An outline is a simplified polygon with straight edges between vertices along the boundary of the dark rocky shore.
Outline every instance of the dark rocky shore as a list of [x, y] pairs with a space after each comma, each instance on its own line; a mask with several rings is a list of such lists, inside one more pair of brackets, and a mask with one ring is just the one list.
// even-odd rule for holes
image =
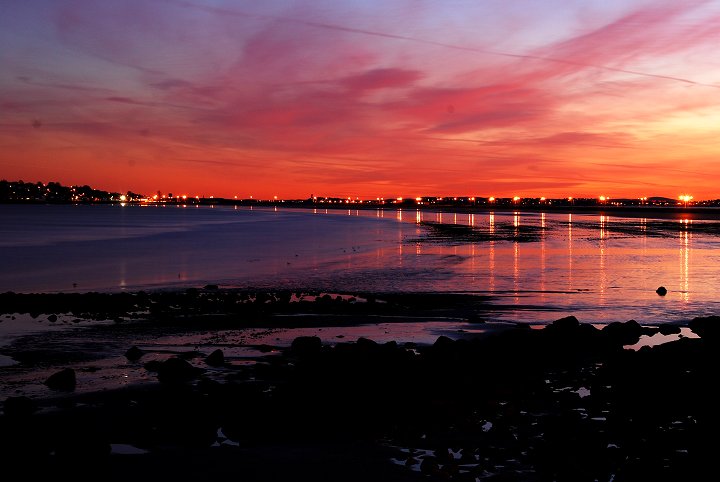
[[[643, 327], [634, 322], [615, 323], [599, 329], [568, 316], [540, 330], [522, 325], [470, 340], [441, 337], [430, 346], [391, 342], [380, 344], [368, 339], [324, 345], [317, 337], [298, 337], [289, 348], [267, 347], [276, 353], [249, 365], [230, 364], [220, 351], [182, 353], [159, 361], [141, 348], [122, 347], [129, 366], [141, 367], [158, 382], [146, 386], [92, 393], [75, 392], [75, 370], [61, 370], [44, 381], [55, 395], [41, 399], [13, 395], [4, 401], [0, 427], [0, 449], [6, 470], [18, 470], [27, 478], [70, 476], [90, 480], [210, 480], [219, 476], [240, 480], [384, 481], [441, 480], [568, 480], [706, 480], [713, 478], [720, 402], [715, 388], [720, 360], [720, 317], [697, 318], [688, 325], [701, 338], [687, 338], [637, 350], [626, 349], [644, 335], [680, 333], [681, 326]], [[69, 313], [116, 320], [110, 327], [131, 327], [133, 316], [155, 316], [153, 323], [179, 324], [232, 323], [242, 299], [253, 300], [242, 314], [257, 323], [271, 323], [270, 312], [289, 310], [291, 295], [261, 295], [262, 304], [250, 308], [259, 298], [210, 288], [187, 294], [103, 295], [3, 295], [0, 300], [5, 313], [33, 312], [41, 316]], [[476, 313], [483, 302], [461, 296], [404, 298], [400, 296], [356, 304], [347, 297], [314, 298], [301, 311], [312, 314], [347, 311], [361, 317], [369, 313]]]

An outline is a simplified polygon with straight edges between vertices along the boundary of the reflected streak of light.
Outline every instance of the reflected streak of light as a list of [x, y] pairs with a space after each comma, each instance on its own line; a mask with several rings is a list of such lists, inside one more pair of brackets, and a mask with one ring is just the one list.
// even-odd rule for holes
[[457, 224], [457, 214], [454, 214], [454, 219], [453, 224]]
[[489, 215], [489, 230], [491, 234], [494, 234], [495, 232], [495, 216], [494, 212], [491, 212]]
[[317, 208], [314, 208], [313, 210], [313, 214], [317, 214]]
[[544, 302], [546, 298], [545, 290], [546, 272], [546, 241], [545, 236], [542, 236], [540, 242], [540, 253], [541, 257], [540, 262], [540, 282], [541, 300]]
[[476, 245], [475, 243], [471, 243], [470, 248], [470, 260], [471, 266], [472, 280], [475, 281], [476, 279]]
[[419, 224], [422, 222], [422, 215], [420, 210], [417, 210], [416, 213], [416, 223]]
[[602, 215], [600, 217], [600, 239], [604, 239], [606, 236], [606, 225], [608, 220], [608, 216]]
[[470, 214], [469, 216], [470, 220], [470, 226], [475, 226], [475, 218], [474, 214]]
[[606, 261], [606, 241], [601, 237], [600, 243], [599, 272], [600, 296], [600, 304], [605, 306], [605, 299], [607, 284]]
[[690, 286], [689, 273], [690, 269], [689, 265], [690, 249], [690, 232], [686, 229], [681, 232], [681, 248], [680, 252], [681, 272], [681, 281], [683, 289], [682, 292], [682, 298], [684, 302], [688, 302], [690, 297], [689, 294]]
[[541, 214], [541, 226], [543, 229], [546, 228], [546, 216], [544, 212], [542, 213]]
[[513, 225], [515, 228], [519, 228], [520, 224], [520, 212], [517, 212], [517, 211], [513, 213]]
[[490, 240], [489, 243], [489, 251], [488, 255], [489, 265], [489, 278], [488, 287], [490, 292], [495, 292], [495, 240]]
[[514, 303], [518, 305], [520, 300], [519, 297], [520, 280], [519, 271], [519, 244], [516, 240], [513, 244], [513, 279]]
[[398, 209], [397, 214], [397, 219], [400, 221], [404, 220], [403, 219], [403, 214], [402, 209]]
[[421, 254], [421, 245], [420, 243], [416, 243], [416, 256], [420, 256]]
[[572, 290], [573, 284], [573, 246], [572, 223], [572, 214], [568, 214], [568, 290]]

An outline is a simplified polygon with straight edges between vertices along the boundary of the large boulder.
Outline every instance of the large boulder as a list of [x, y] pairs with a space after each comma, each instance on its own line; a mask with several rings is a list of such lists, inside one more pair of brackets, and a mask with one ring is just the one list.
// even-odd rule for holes
[[294, 355], [302, 357], [318, 355], [322, 348], [322, 343], [320, 338], [316, 336], [302, 336], [294, 339], [291, 345], [291, 350]]
[[644, 330], [638, 322], [634, 320], [630, 320], [626, 322], [614, 322], [607, 325], [602, 329], [602, 333], [611, 340], [612, 343], [623, 345], [632, 345], [638, 342]]
[[717, 342], [720, 338], [720, 316], [711, 316], [707, 317], [698, 317], [693, 319], [689, 324], [690, 329], [704, 340], [707, 342]]
[[126, 351], [125, 356], [129, 361], [136, 361], [140, 359], [144, 354], [144, 351], [140, 349], [136, 346], [132, 347]]
[[180, 358], [172, 357], [157, 366], [158, 381], [165, 383], [183, 383], [197, 378], [203, 371], [202, 369], [195, 367], [185, 360]]
[[217, 349], [205, 358], [205, 361], [207, 365], [216, 367], [224, 365], [225, 361], [224, 353], [221, 349]]
[[46, 379], [44, 383], [45, 385], [54, 390], [67, 391], [71, 391], [75, 389], [76, 385], [76, 375], [74, 370], [70, 368], [67, 368], [55, 373]]

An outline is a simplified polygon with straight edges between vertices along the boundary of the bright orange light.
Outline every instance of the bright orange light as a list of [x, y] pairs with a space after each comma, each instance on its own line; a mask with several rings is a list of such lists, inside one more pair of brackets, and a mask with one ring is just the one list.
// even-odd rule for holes
[[417, 197], [414, 199], [418, 202], [422, 201], [422, 198], [421, 197]]
[[494, 202], [495, 201], [495, 197], [491, 197], [493, 196], [489, 197], [488, 201], [490, 202]]
[[126, 201], [127, 197], [126, 195], [120, 195], [120, 201], [124, 201], [122, 202]]
[[573, 197], [568, 197], [568, 201], [572, 201], [573, 199]]
[[679, 198], [680, 201], [684, 202], [685, 206], [687, 207], [688, 202], [690, 202], [693, 198], [693, 196], [685, 194], [684, 195], [680, 195]]
[[187, 195], [183, 195], [182, 197], [184, 201], [185, 200], [187, 199]]
[[397, 200], [397, 201], [401, 201], [404, 199], [402, 197], [398, 197]]
[[598, 197], [601, 202], [605, 202], [608, 198], [606, 196], [602, 195]]
[[540, 201], [544, 201], [542, 202], [546, 201], [546, 198], [545, 197], [541, 197], [540, 200]]
[[513, 201], [516, 202], [520, 201], [521, 198], [519, 196], [515, 196], [514, 198], [513, 196]]

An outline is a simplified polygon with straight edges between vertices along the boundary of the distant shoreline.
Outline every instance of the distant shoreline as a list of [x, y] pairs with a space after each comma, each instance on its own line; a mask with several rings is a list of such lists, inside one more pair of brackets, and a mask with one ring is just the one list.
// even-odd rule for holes
[[41, 201], [1, 202], [0, 205], [29, 205], [33, 206], [46, 205], [116, 205], [139, 206], [201, 206], [205, 207], [222, 206], [231, 206], [294, 209], [319, 209], [336, 211], [359, 210], [415, 211], [470, 214], [499, 212], [504, 213], [522, 212], [529, 213], [575, 214], [588, 215], [604, 215], [618, 217], [672, 219], [720, 220], [720, 207], [712, 206], [602, 206], [559, 206], [545, 205], [541, 206], [527, 205], [517, 207], [502, 205], [493, 206], [479, 205], [468, 206], [464, 205], [374, 205], [355, 203], [347, 204], [316, 203], [301, 201], [279, 201], [275, 202], [220, 199], [203, 199], [192, 203], [174, 202], [122, 203], [114, 201], [102, 202], [49, 202]]

